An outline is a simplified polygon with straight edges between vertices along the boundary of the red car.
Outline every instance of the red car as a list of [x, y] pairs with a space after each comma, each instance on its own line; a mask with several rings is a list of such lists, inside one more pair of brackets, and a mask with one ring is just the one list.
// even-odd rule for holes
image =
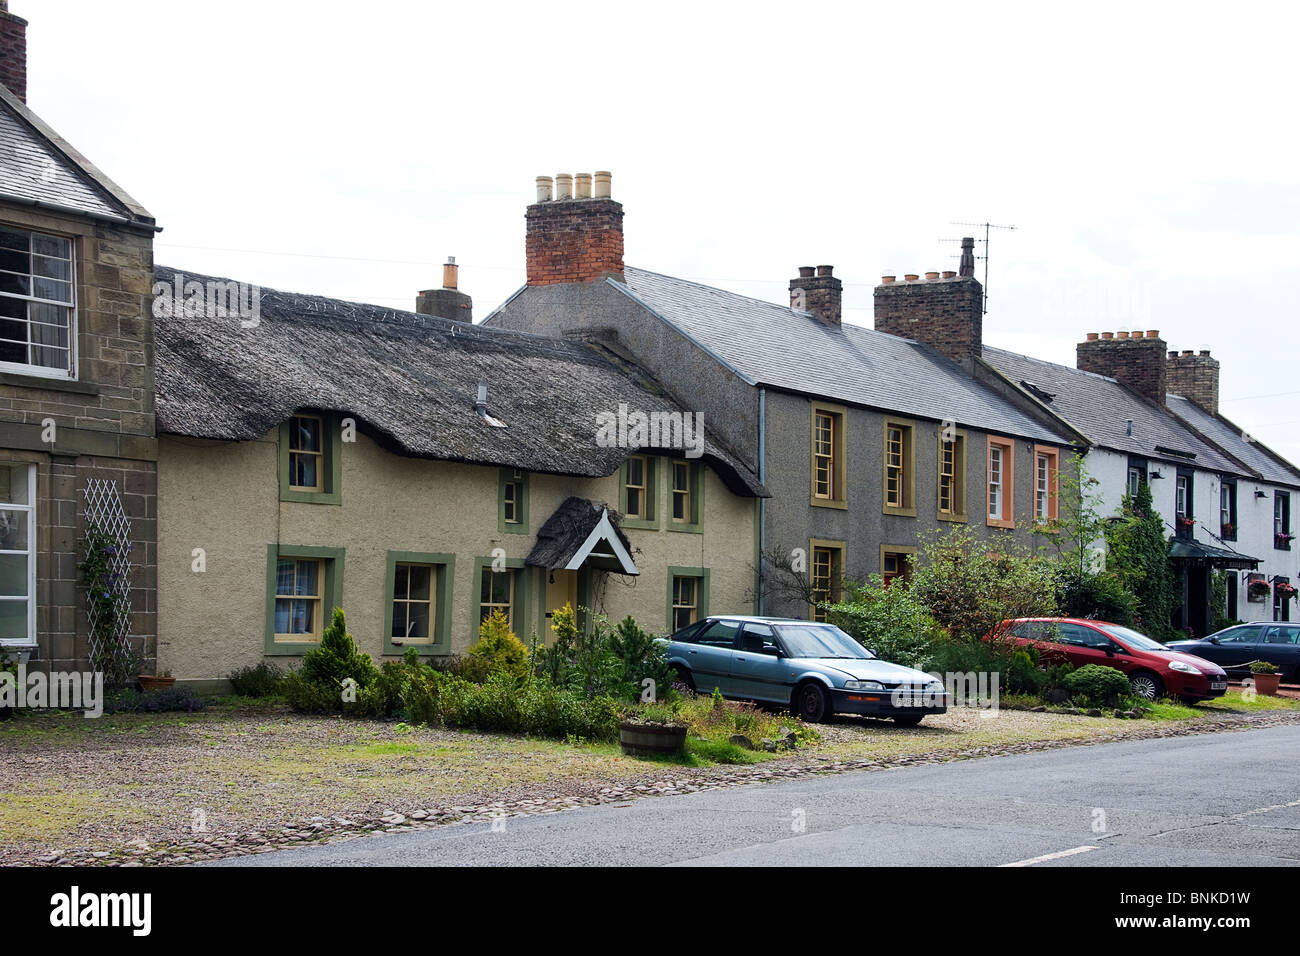
[[1226, 694], [1227, 674], [1219, 665], [1199, 657], [1172, 649], [1130, 628], [1102, 621], [1067, 618], [1033, 618], [1004, 621], [999, 632], [1010, 636], [1018, 645], [1035, 647], [1044, 663], [1068, 662], [1076, 667], [1091, 664], [1113, 667], [1127, 674], [1135, 695], [1153, 701], [1166, 693], [1192, 704]]

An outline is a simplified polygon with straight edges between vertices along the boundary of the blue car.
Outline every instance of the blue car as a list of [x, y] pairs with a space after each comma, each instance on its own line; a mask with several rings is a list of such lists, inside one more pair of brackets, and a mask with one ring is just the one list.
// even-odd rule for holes
[[881, 661], [844, 631], [833, 625], [794, 619], [747, 616], [711, 616], [669, 635], [668, 657], [682, 681], [703, 694], [717, 689], [724, 697], [777, 705], [806, 721], [821, 722], [838, 713], [889, 717], [903, 725], [917, 725], [926, 715], [945, 713], [949, 700], [943, 683], [917, 670]]

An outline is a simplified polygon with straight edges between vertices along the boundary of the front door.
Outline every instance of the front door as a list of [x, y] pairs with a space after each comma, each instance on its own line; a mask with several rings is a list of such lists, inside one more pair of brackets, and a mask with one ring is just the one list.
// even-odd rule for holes
[[564, 607], [567, 602], [576, 612], [578, 608], [578, 572], [573, 570], [556, 570], [548, 573], [545, 595], [545, 615], [546, 619], [545, 640], [547, 645], [553, 644], [555, 636], [550, 626], [554, 611]]

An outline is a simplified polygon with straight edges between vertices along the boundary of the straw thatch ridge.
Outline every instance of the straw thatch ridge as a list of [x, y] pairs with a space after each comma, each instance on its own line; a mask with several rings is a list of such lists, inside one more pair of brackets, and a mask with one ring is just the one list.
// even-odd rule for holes
[[[680, 411], [645, 373], [614, 364], [583, 343], [490, 328], [376, 306], [260, 288], [260, 321], [245, 329], [237, 316], [186, 315], [180, 307], [156, 316], [157, 431], [196, 438], [239, 441], [258, 439], [300, 409], [327, 411], [354, 418], [359, 428], [393, 453], [414, 457], [508, 467], [538, 472], [593, 477], [612, 474], [633, 450], [596, 444], [597, 414], [617, 411], [620, 402], [643, 412]], [[757, 477], [729, 452], [707, 440], [703, 456], [733, 492], [748, 496], [767, 496]], [[158, 266], [154, 278], [158, 283], [232, 281]], [[488, 382], [487, 412], [508, 427], [495, 428], [474, 410], [479, 379]]]

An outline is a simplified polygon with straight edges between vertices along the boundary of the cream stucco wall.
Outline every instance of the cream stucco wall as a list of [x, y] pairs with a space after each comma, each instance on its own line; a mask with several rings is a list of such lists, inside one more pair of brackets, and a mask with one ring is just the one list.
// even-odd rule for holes
[[[281, 502], [277, 475], [278, 429], [253, 442], [207, 442], [168, 436], [160, 441], [158, 516], [159, 554], [159, 664], [180, 680], [212, 680], [265, 658], [267, 545], [344, 548], [343, 605], [357, 645], [377, 659], [382, 657], [388, 551], [455, 553], [450, 630], [452, 651], [463, 652], [476, 638], [477, 601], [475, 561], [501, 547], [508, 558], [525, 558], [535, 542], [535, 532], [569, 494], [619, 506], [619, 474], [591, 480], [532, 473], [529, 478], [529, 534], [499, 533], [497, 518], [498, 468], [409, 459], [385, 451], [363, 434], [341, 446], [341, 505]], [[634, 528], [627, 531], [639, 577], [605, 575], [605, 586], [592, 588], [593, 605], [615, 619], [631, 613], [649, 631], [666, 631], [670, 565], [710, 569], [710, 612], [752, 612], [755, 501], [731, 494], [712, 470], [705, 468], [702, 533], [675, 532]], [[530, 603], [515, 628], [526, 642], [540, 621], [547, 576], [538, 569], [524, 569], [530, 580]], [[667, 514], [666, 481], [658, 481], [659, 515]], [[206, 570], [195, 571], [195, 549], [202, 549]]]

